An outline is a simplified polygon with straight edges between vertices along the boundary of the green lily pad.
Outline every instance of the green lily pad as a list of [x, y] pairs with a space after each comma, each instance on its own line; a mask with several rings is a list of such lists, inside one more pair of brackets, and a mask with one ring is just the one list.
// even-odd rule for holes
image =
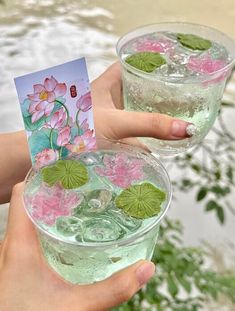
[[88, 172], [84, 164], [80, 162], [72, 160], [58, 160], [54, 165], [47, 167], [42, 168], [41, 172], [43, 179], [43, 181], [47, 183], [49, 186], [53, 186], [55, 184], [59, 182], [66, 189], [72, 189], [77, 188], [82, 186], [88, 182], [89, 178]]
[[178, 33], [177, 36], [178, 41], [183, 45], [193, 50], [205, 50], [209, 49], [212, 45], [212, 42], [209, 40], [203, 38], [196, 35], [190, 34], [186, 34]]
[[161, 66], [166, 63], [166, 60], [157, 52], [139, 52], [137, 53], [127, 57], [125, 60], [125, 62], [134, 67], [145, 72], [149, 72], [148, 73], [152, 72], [157, 68]]
[[166, 197], [166, 193], [161, 190], [153, 185], [149, 183], [144, 183], [139, 185], [133, 185], [128, 188], [123, 190], [116, 198], [115, 201], [116, 207], [123, 209], [124, 212], [130, 216], [141, 219], [152, 217], [160, 213], [161, 209], [161, 204], [165, 201]]

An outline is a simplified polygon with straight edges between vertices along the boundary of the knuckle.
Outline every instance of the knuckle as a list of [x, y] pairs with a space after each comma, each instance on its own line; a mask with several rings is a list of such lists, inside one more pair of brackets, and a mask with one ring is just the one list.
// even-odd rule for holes
[[158, 114], [151, 114], [151, 126], [153, 130], [154, 130], [159, 127], [160, 119]]
[[164, 138], [168, 136], [169, 135], [170, 125], [170, 120], [169, 116], [163, 115], [159, 113], [154, 113], [156, 114], [152, 114], [151, 125], [151, 126], [153, 133], [157, 134], [158, 138]]

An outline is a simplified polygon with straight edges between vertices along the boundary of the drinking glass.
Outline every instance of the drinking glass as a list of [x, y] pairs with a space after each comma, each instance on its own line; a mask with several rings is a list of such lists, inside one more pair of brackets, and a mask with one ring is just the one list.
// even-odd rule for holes
[[[42, 168], [32, 168], [27, 175], [24, 193], [24, 201], [26, 212], [36, 228], [44, 255], [49, 265], [63, 278], [75, 284], [88, 284], [105, 279], [115, 272], [128, 266], [141, 259], [151, 259], [157, 241], [159, 226], [167, 211], [171, 200], [171, 184], [167, 173], [160, 161], [144, 150], [134, 146], [119, 142], [114, 142], [102, 139], [93, 150], [70, 155], [61, 161], [73, 161], [81, 163], [87, 168], [89, 175], [89, 181], [80, 187], [73, 189], [63, 189], [60, 185], [48, 186], [42, 178], [42, 170], [55, 165], [58, 161]], [[161, 204], [159, 214], [145, 219], [139, 219], [126, 214], [115, 206], [115, 199], [121, 192], [129, 187], [148, 183], [153, 185], [165, 193], [165, 199]]]
[[[225, 86], [226, 81], [229, 76], [234, 63], [235, 55], [235, 45], [233, 40], [223, 33], [210, 27], [196, 24], [171, 22], [173, 23], [162, 23], [140, 27], [126, 34], [120, 38], [117, 44], [117, 53], [121, 62], [123, 83], [124, 105], [125, 109], [129, 111], [140, 111], [152, 113], [161, 113], [193, 123], [196, 126], [189, 128], [189, 132], [192, 136], [182, 140], [161, 140], [153, 138], [140, 138], [151, 151], [164, 156], [175, 155], [185, 151], [201, 142], [213, 125], [219, 112], [221, 101]], [[160, 55], [165, 56], [167, 62], [174, 58], [175, 68], [165, 65], [153, 72], [145, 72], [132, 66], [125, 61], [126, 57], [141, 51], [159, 51]], [[193, 34], [212, 41], [213, 47], [210, 51], [193, 51], [178, 44], [175, 47], [171, 35], [167, 37], [167, 33]], [[193, 69], [197, 71], [194, 75], [189, 75], [187, 70], [184, 70], [184, 63], [188, 61], [191, 56], [191, 67], [198, 65], [198, 68]], [[166, 37], [162, 36], [161, 42], [151, 42], [148, 36], [155, 36], [160, 32], [164, 32]], [[218, 58], [219, 53], [225, 53], [224, 58], [225, 64], [221, 67]], [[195, 56], [199, 56], [201, 63], [195, 64]], [[182, 56], [187, 49], [187, 55]]]

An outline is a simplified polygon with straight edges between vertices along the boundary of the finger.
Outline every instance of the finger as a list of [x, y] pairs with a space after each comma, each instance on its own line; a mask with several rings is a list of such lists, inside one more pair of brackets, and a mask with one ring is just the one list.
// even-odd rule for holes
[[[195, 130], [191, 128], [194, 127], [191, 123], [165, 115], [157, 113], [137, 112], [131, 112], [120, 110], [114, 110], [110, 109], [109, 111], [103, 111], [102, 115], [103, 121], [110, 127], [110, 131], [115, 139], [120, 139], [130, 137], [150, 137], [168, 140], [177, 140], [189, 137], [190, 131]], [[99, 111], [99, 116], [101, 113]]]
[[111, 105], [119, 109], [123, 109], [123, 99], [122, 90], [121, 71], [121, 67], [119, 62], [117, 62], [112, 65], [98, 78], [92, 82], [91, 87], [93, 104], [98, 107], [105, 106], [110, 108]]
[[120, 304], [129, 300], [141, 287], [145, 285], [150, 278], [154, 275], [155, 269], [155, 265], [151, 262], [142, 260], [124, 269], [105, 280], [92, 285], [85, 286], [76, 288], [76, 290], [84, 290], [84, 293], [86, 293], [87, 303], [87, 310], [108, 310]]

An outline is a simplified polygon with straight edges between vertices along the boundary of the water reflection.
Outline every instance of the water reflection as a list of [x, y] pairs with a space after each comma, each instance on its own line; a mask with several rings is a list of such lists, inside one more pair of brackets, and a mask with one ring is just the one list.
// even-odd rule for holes
[[21, 2], [15, 1], [8, 4], [0, 14], [0, 29], [1, 33], [0, 42], [0, 68], [1, 72], [0, 83], [0, 91], [1, 95], [0, 102], [2, 109], [0, 118], [0, 129], [3, 131], [14, 130], [22, 128], [20, 113], [13, 82], [14, 77], [20, 75], [81, 57], [85, 55], [87, 59], [90, 79], [92, 79], [102, 72], [113, 60], [115, 47], [116, 37], [110, 33], [112, 14], [106, 10], [101, 8], [95, 7], [91, 10], [84, 9], [83, 2], [71, 2], [67, 5], [61, 1], [54, 3], [54, 1], [37, 1], [27, 1]]

